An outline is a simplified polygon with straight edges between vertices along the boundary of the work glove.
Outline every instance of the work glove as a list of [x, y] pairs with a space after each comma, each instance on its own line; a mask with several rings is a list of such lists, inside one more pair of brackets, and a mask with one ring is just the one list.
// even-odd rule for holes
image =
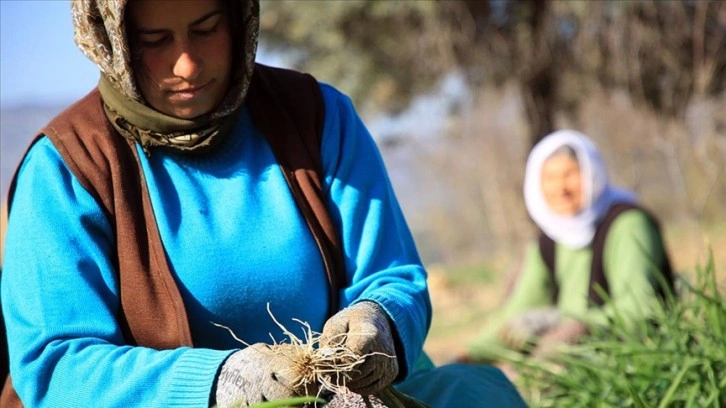
[[530, 310], [509, 321], [499, 332], [499, 339], [508, 347], [515, 350], [521, 350], [531, 341], [548, 330], [556, 326], [560, 321], [560, 314], [558, 310], [553, 308], [538, 309]]
[[364, 395], [374, 394], [391, 384], [398, 374], [399, 368], [395, 352], [393, 336], [386, 312], [376, 303], [369, 301], [363, 301], [340, 311], [330, 318], [324, 326], [320, 339], [320, 347], [330, 347], [345, 346], [353, 353], [364, 358], [363, 362], [358, 365], [349, 373], [349, 377], [344, 385], [352, 392]]
[[231, 355], [224, 363], [217, 379], [216, 400], [218, 406], [222, 408], [233, 406], [240, 406], [244, 407], [263, 402], [290, 398], [305, 395], [316, 395], [317, 389], [294, 383], [296, 376], [291, 368], [293, 363], [288, 356], [294, 353], [282, 353], [279, 349], [285, 347], [295, 347], [290, 344], [279, 344], [274, 346], [275, 350], [265, 343], [256, 343]]
[[540, 336], [536, 350], [533, 352], [533, 356], [542, 358], [555, 354], [562, 345], [572, 345], [577, 343], [581, 338], [589, 333], [589, 326], [584, 322], [576, 320], [564, 320], [554, 327], [550, 328]]

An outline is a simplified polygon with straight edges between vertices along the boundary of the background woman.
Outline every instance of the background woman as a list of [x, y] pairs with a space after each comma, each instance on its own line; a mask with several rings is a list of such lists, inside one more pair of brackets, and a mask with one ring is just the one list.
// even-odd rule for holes
[[539, 240], [527, 248], [522, 270], [503, 308], [470, 346], [468, 358], [474, 361], [496, 361], [505, 350], [521, 350], [527, 346], [535, 354], [545, 354], [558, 344], [577, 342], [588, 330], [589, 325], [602, 323], [616, 312], [630, 321], [648, 318], [672, 283], [671, 270], [660, 230], [654, 217], [638, 205], [634, 194], [611, 185], [602, 159], [595, 145], [587, 136], [572, 130], [560, 130], [545, 137], [531, 150], [526, 167], [524, 194], [527, 210], [540, 230]]

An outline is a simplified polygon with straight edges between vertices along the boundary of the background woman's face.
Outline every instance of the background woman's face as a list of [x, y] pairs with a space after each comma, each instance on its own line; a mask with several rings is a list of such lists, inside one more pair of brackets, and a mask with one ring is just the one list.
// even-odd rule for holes
[[140, 59], [135, 67], [136, 81], [146, 101], [155, 109], [168, 115], [188, 119], [211, 112], [225, 98], [230, 82], [232, 44], [228, 18], [220, 1], [215, 0], [178, 1], [174, 0], [134, 0], [129, 3], [128, 16], [133, 26], [130, 41], [132, 52], [139, 55]]
[[541, 187], [545, 200], [551, 209], [556, 213], [562, 215], [575, 215], [582, 207], [582, 178], [578, 162], [567, 154], [556, 154], [545, 161], [542, 168], [541, 175]]

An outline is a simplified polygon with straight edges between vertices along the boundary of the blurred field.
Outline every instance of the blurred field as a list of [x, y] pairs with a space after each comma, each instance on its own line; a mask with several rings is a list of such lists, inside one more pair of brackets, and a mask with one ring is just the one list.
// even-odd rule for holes
[[[429, 281], [434, 310], [433, 324], [425, 349], [438, 364], [449, 361], [461, 352], [502, 302], [506, 278], [517, 270], [524, 245], [533, 232], [521, 199], [521, 180], [528, 147], [519, 103], [514, 88], [482, 92], [477, 103], [464, 110], [434, 137], [422, 138], [419, 133], [431, 131], [413, 125], [401, 141], [392, 144], [378, 140], [395, 189], [430, 275]], [[660, 117], [634, 107], [623, 96], [592, 93], [580, 113], [580, 127], [563, 118], [563, 126], [573, 126], [591, 135], [601, 146], [615, 182], [638, 193], [644, 204], [660, 216], [674, 264], [680, 273], [689, 274], [704, 262], [709, 246], [713, 251], [722, 288], [726, 286], [726, 180], [724, 165], [726, 154], [726, 99], [696, 106], [685, 123], [662, 122]], [[59, 109], [54, 108], [4, 112], [2, 125], [3, 183], [6, 188], [9, 177], [32, 135]], [[0, 232], [0, 261], [4, 236]], [[5, 229], [4, 218], [0, 223], [0, 231]]]
[[[462, 104], [453, 116], [443, 118], [439, 127], [429, 127], [420, 113], [402, 127], [388, 126], [370, 126], [378, 142], [396, 192], [430, 276], [429, 281], [434, 310], [433, 324], [425, 348], [436, 363], [445, 363], [461, 353], [502, 301], [506, 279], [517, 270], [524, 245], [533, 232], [524, 207], [521, 191], [525, 160], [530, 146], [523, 107], [516, 85], [510, 84], [497, 89], [485, 88], [469, 102]], [[626, 94], [593, 90], [586, 96], [576, 114], [559, 116], [557, 126], [576, 128], [590, 135], [600, 146], [614, 182], [637, 193], [644, 205], [659, 216], [675, 267], [680, 273], [689, 274], [706, 259], [708, 248], [713, 249], [717, 275], [726, 288], [726, 96], [692, 103], [681, 121], [669, 120], [635, 104]], [[2, 188], [3, 207], [9, 177], [31, 137], [59, 108], [49, 107], [42, 109], [4, 111], [2, 123]], [[364, 118], [367, 124], [375, 121]]]
[[[488, 89], [479, 95], [476, 103], [461, 111], [458, 120], [451, 120], [438, 139], [416, 138], [415, 134], [426, 130], [411, 128], [414, 142], [382, 149], [401, 203], [430, 274], [429, 284], [434, 308], [432, 328], [425, 348], [437, 364], [450, 361], [462, 351], [501, 303], [508, 276], [517, 271], [524, 244], [533, 237], [533, 226], [527, 215], [521, 193], [525, 161], [529, 150], [520, 101], [514, 88]], [[692, 105], [683, 121], [669, 120], [634, 104], [625, 94], [594, 92], [589, 94], [575, 117], [561, 116], [559, 126], [578, 129], [591, 136], [600, 147], [613, 184], [635, 191], [643, 205], [658, 215], [674, 266], [679, 273], [689, 275], [705, 263], [710, 248], [714, 254], [717, 276], [726, 291], [726, 131], [726, 96]]]

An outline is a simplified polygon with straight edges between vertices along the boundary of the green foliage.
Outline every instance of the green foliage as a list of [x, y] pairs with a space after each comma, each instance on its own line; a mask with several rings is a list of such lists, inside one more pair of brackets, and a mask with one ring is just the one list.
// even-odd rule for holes
[[[300, 397], [276, 401], [271, 401], [258, 404], [249, 407], [252, 408], [291, 408], [305, 406], [309, 406], [307, 404], [313, 403], [318, 404], [326, 402], [322, 399], [311, 396], [303, 396], [305, 397]], [[237, 405], [233, 405], [234, 408]]]
[[677, 301], [673, 301], [668, 308], [658, 315], [655, 322], [644, 322], [635, 329], [629, 328], [622, 319], [614, 318], [608, 326], [596, 331], [579, 346], [571, 347], [564, 353], [545, 361], [519, 360], [516, 364], [522, 374], [522, 385], [533, 407], [588, 407], [597, 406], [630, 407], [726, 407], [726, 299], [718, 290], [712, 256], [706, 267], [698, 269], [695, 285], [682, 278], [683, 292]]
[[301, 406], [306, 403], [324, 403], [325, 401], [321, 399], [313, 397], [300, 397], [296, 398], [287, 400], [266, 402], [254, 406], [253, 408], [283, 408], [296, 407]]
[[413, 96], [427, 91], [450, 66], [442, 54], [449, 54], [449, 49], [444, 41], [449, 37], [441, 29], [437, 17], [441, 6], [438, 2], [420, 1], [375, 1], [367, 0], [333, 1], [318, 0], [306, 1], [285, 0], [261, 2], [261, 38], [263, 45], [274, 51], [282, 51], [290, 59], [287, 63], [305, 71], [311, 72], [324, 81], [331, 82], [351, 96], [363, 110], [370, 104], [393, 112], [405, 109]]
[[261, 42], [266, 47], [295, 57], [288, 64], [333, 83], [352, 97], [360, 108], [396, 113], [405, 110], [415, 97], [429, 91], [454, 70], [463, 73], [472, 89], [486, 85], [515, 82], [521, 86], [531, 126], [536, 134], [549, 130], [551, 123], [538, 130], [541, 121], [552, 122], [557, 112], [574, 114], [584, 95], [595, 88], [624, 90], [640, 103], [669, 116], [681, 116], [691, 98], [723, 94], [726, 74], [726, 47], [722, 46], [724, 38], [723, 22], [726, 17], [726, 3], [718, 0], [694, 1], [661, 1], [603, 2], [535, 0], [507, 1], [460, 0], [452, 1], [282, 0], [261, 2]]
[[[392, 386], [385, 388], [375, 395], [385, 406], [392, 408], [428, 408], [428, 406], [420, 401], [399, 391]], [[322, 407], [326, 404], [325, 400], [311, 396], [307, 396], [283, 400], [266, 402], [251, 406], [250, 408], [283, 408], [306, 407]]]

